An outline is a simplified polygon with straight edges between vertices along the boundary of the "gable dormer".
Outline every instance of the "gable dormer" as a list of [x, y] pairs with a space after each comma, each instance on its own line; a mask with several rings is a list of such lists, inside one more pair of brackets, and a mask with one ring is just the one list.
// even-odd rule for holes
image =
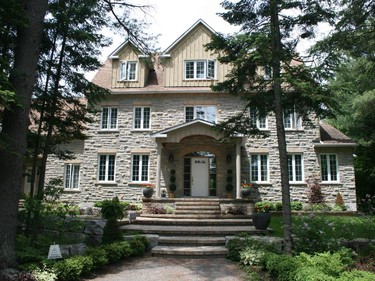
[[164, 87], [208, 87], [217, 82], [222, 82], [225, 76], [228, 72], [228, 65], [223, 65], [218, 63], [216, 54], [212, 54], [211, 51], [206, 51], [204, 45], [210, 43], [212, 37], [216, 32], [202, 20], [199, 20], [184, 33], [162, 53], [161, 57], [164, 70]]
[[112, 67], [111, 88], [136, 88], [145, 87], [145, 86], [150, 70], [149, 64], [150, 65], [148, 56], [141, 52], [139, 48], [131, 40], [127, 40], [116, 49], [109, 57], [112, 61]]

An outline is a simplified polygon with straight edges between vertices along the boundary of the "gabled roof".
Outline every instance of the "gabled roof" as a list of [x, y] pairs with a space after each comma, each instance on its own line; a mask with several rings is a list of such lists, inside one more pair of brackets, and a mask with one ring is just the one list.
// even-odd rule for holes
[[169, 52], [185, 38], [189, 33], [195, 29], [200, 25], [202, 25], [207, 29], [213, 34], [216, 34], [217, 32], [209, 26], [206, 22], [201, 19], [200, 19], [196, 22], [186, 31], [178, 38], [163, 52], [162, 51], [162, 56], [168, 57], [169, 56]]
[[337, 129], [330, 125], [323, 122], [321, 122], [320, 125], [320, 138], [319, 142], [315, 143], [314, 146], [317, 147], [334, 147], [341, 146], [352, 147], [357, 145], [354, 141]]
[[[179, 129], [191, 127], [197, 124], [202, 124], [208, 127], [214, 128], [213, 127], [217, 124], [201, 119], [197, 119], [174, 126], [173, 126], [160, 131], [155, 133], [150, 136], [153, 138], [166, 138], [168, 137], [168, 133], [171, 133]], [[237, 137], [243, 137], [243, 135], [238, 134], [234, 136]]]
[[128, 44], [133, 46], [133, 48], [134, 48], [142, 54], [141, 56], [142, 56], [146, 55], [142, 52], [140, 47], [133, 41], [129, 39], [128, 39], [125, 41], [112, 52], [109, 56], [110, 59], [118, 59], [119, 57], [118, 55], [123, 48]]

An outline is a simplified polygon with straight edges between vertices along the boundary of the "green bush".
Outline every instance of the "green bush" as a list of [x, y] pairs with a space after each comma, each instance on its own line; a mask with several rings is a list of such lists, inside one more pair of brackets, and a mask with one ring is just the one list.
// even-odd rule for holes
[[97, 202], [93, 205], [100, 208], [103, 218], [107, 219], [108, 220], [114, 219], [115, 220], [124, 218], [125, 211], [129, 203], [125, 202], [120, 202], [117, 196], [112, 199], [110, 200], [105, 200], [98, 202]]
[[375, 274], [370, 272], [354, 270], [353, 271], [349, 271], [343, 272], [339, 279], [335, 279], [338, 281], [371, 281], [375, 280]]
[[132, 250], [132, 255], [136, 256], [145, 253], [146, 250], [149, 245], [149, 243], [146, 237], [144, 236], [136, 236], [129, 242]]
[[291, 210], [295, 211], [299, 211], [303, 210], [303, 204], [300, 202], [295, 201], [291, 202]]
[[37, 281], [56, 281], [57, 279], [57, 275], [53, 269], [51, 269], [45, 268], [41, 269], [38, 268], [34, 270], [33, 269], [32, 274]]
[[279, 281], [287, 281], [294, 280], [295, 273], [299, 266], [298, 261], [294, 258], [292, 256], [273, 254], [275, 253], [269, 253], [262, 258], [262, 263], [264, 263], [265, 267], [268, 271], [272, 277]]
[[106, 245], [102, 247], [104, 249], [106, 253], [106, 255], [110, 263], [114, 263], [119, 261], [122, 257], [122, 251], [121, 246], [118, 245], [119, 241], [118, 243], [114, 243]]
[[57, 263], [54, 265], [54, 269], [56, 272], [59, 281], [74, 281], [79, 280], [81, 276], [89, 272], [93, 269], [94, 261], [93, 263], [92, 257], [88, 256], [74, 256]]
[[103, 229], [102, 243], [105, 244], [109, 244], [116, 241], [122, 241], [123, 239], [123, 234], [120, 228], [119, 224], [116, 219], [108, 219]]
[[102, 248], [91, 248], [86, 251], [86, 255], [91, 256], [94, 263], [93, 266], [94, 269], [97, 269], [109, 264], [109, 261], [107, 257], [107, 252]]

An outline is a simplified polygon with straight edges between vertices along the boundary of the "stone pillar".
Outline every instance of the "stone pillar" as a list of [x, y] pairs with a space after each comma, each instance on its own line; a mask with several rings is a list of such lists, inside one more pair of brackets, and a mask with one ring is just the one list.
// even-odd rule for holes
[[157, 145], [157, 163], [156, 170], [157, 168], [156, 175], [156, 185], [155, 183], [156, 191], [156, 198], [160, 198], [160, 187], [161, 169], [161, 153], [162, 147], [161, 143], [158, 142]]
[[241, 199], [240, 186], [241, 188], [241, 144], [242, 143], [238, 142], [236, 144], [236, 199]]

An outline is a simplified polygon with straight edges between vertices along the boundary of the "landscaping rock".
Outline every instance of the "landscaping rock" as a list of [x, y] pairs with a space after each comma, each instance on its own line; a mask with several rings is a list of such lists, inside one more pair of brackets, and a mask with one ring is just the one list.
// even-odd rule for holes
[[85, 226], [83, 232], [85, 234], [91, 236], [102, 236], [103, 234], [103, 229], [104, 227], [106, 222], [103, 220], [90, 220], [85, 222]]
[[79, 244], [64, 245], [60, 245], [60, 247], [61, 253], [64, 258], [71, 256], [78, 255], [84, 255], [88, 247], [83, 243], [77, 243]]

